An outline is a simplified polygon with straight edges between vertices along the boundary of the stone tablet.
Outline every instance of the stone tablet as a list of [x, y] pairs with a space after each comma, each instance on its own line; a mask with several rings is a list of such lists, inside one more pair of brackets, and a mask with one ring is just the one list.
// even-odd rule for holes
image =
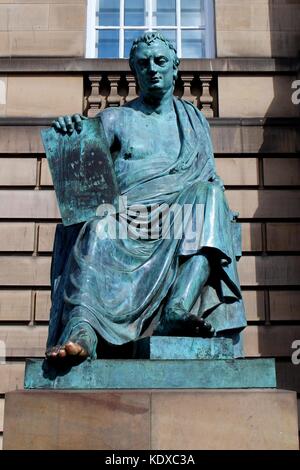
[[118, 194], [118, 189], [109, 147], [100, 118], [82, 121], [82, 129], [80, 133], [74, 132], [70, 135], [63, 135], [56, 132], [53, 128], [40, 131], [53, 181], [57, 199], [64, 225], [67, 226], [87, 221], [96, 215], [97, 207], [102, 204], [112, 204]]

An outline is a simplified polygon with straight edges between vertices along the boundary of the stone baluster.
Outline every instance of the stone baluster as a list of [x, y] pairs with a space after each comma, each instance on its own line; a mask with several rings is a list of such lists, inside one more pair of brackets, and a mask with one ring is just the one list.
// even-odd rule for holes
[[124, 101], [127, 102], [128, 102], [136, 98], [137, 98], [136, 85], [136, 83], [135, 78], [133, 74], [126, 74], [126, 78], [128, 86], [128, 95], [126, 96]]
[[108, 74], [107, 78], [110, 85], [110, 93], [107, 97], [106, 102], [107, 103], [107, 107], [115, 107], [120, 106], [122, 98], [121, 97], [118, 93], [118, 86], [120, 79], [120, 74]]
[[192, 82], [194, 79], [194, 75], [190, 74], [185, 74], [185, 73], [180, 75], [183, 82], [183, 94], [182, 98], [187, 101], [189, 101], [196, 106], [197, 106], [197, 97], [192, 95], [191, 90]]
[[102, 74], [91, 74], [90, 76], [89, 74], [89, 79], [91, 86], [91, 93], [87, 100], [88, 104], [88, 117], [93, 117], [98, 113], [99, 113], [103, 106], [101, 94], [100, 96], [100, 82], [102, 78]]
[[213, 102], [213, 98], [210, 92], [211, 83], [213, 78], [212, 75], [204, 75], [200, 74], [199, 78], [202, 86], [202, 93], [200, 97], [201, 110], [206, 117], [211, 119], [214, 115], [213, 106], [212, 108]]

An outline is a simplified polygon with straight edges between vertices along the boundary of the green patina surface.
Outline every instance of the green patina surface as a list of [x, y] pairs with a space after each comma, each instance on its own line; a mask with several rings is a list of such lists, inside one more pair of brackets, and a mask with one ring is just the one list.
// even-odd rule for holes
[[58, 133], [52, 128], [41, 131], [43, 142], [47, 157], [63, 222], [67, 226], [83, 222], [95, 216], [99, 204], [112, 204], [118, 192], [117, 184], [109, 149], [102, 124], [99, 118], [81, 122], [82, 129], [80, 133], [74, 132], [70, 135], [63, 135]]
[[26, 364], [25, 379], [25, 389], [32, 389], [155, 389], [234, 389], [257, 388], [276, 388], [275, 361], [271, 359], [242, 359], [240, 360], [112, 360], [87, 360], [78, 365], [71, 368], [61, 366], [60, 370], [50, 365], [48, 361], [38, 360], [28, 360]]
[[183, 337], [179, 338], [173, 337], [158, 337], [155, 336], [143, 339], [136, 342], [136, 356], [139, 358], [150, 359], [154, 360], [159, 359], [165, 360], [172, 359], [231, 359], [235, 358], [234, 357], [233, 343], [231, 339], [219, 338], [209, 338], [211, 339]]
[[[151, 334], [164, 337], [164, 342], [152, 339], [152, 361], [88, 362], [58, 375], [51, 369], [45, 377], [40, 362], [30, 362], [25, 381], [33, 387], [52, 383], [73, 388], [108, 388], [179, 387], [207, 387], [273, 386], [273, 365], [269, 362], [222, 362], [222, 359], [243, 356], [240, 333], [247, 324], [238, 276], [236, 260], [241, 256], [239, 227], [225, 197], [223, 181], [217, 176], [208, 122], [198, 109], [188, 102], [173, 96], [179, 61], [172, 44], [157, 33], [147, 33], [134, 43], [130, 55], [130, 65], [139, 85], [139, 97], [123, 106], [104, 109], [95, 119], [82, 120], [80, 116], [60, 118], [53, 123], [57, 133], [52, 129], [42, 134], [64, 223], [57, 229], [51, 273], [52, 300], [47, 347], [48, 357], [63, 359], [69, 352], [70, 342], [93, 359], [104, 357], [103, 344], [107, 343], [116, 347], [127, 345]], [[226, 338], [221, 345], [216, 339], [231, 336], [234, 343], [233, 352]], [[186, 337], [180, 346], [168, 337]], [[113, 202], [110, 211], [104, 211], [101, 203]], [[81, 132], [76, 133], [71, 122], [80, 122]], [[201, 343], [188, 337], [212, 338]], [[213, 361], [193, 361], [200, 358]]]

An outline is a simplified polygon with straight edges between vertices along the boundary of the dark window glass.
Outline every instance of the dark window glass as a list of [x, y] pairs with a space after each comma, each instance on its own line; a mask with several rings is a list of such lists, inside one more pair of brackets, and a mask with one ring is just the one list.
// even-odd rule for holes
[[98, 58], [119, 58], [119, 30], [98, 30], [97, 46], [98, 50]]
[[182, 30], [182, 57], [187, 58], [201, 58], [205, 57], [205, 39], [204, 32], [199, 30]]
[[[153, 10], [154, 22], [153, 24], [159, 26], [171, 26], [176, 25], [176, 4], [175, 0], [157, 0], [157, 7], [156, 12], [154, 11]], [[156, 18], [156, 23], [155, 20], [155, 16]]]
[[99, 10], [97, 13], [97, 21], [98, 25], [103, 26], [118, 26], [119, 24], [120, 12], [120, 4], [119, 0], [99, 0]]
[[125, 0], [125, 16], [124, 20], [125, 26], [142, 26], [146, 24], [145, 10], [144, 5], [144, 0]]
[[205, 25], [204, 4], [204, 0], [181, 0], [181, 25], [184, 26], [197, 26], [197, 27]]

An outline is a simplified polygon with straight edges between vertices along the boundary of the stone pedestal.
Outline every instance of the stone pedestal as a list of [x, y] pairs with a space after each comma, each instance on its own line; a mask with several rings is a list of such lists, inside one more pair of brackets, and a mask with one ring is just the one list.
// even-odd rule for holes
[[222, 360], [213, 359], [209, 360], [164, 360], [87, 360], [71, 368], [69, 365], [54, 366], [43, 360], [27, 360], [25, 372], [25, 389], [85, 389], [117, 389], [218, 389], [269, 388], [276, 388], [275, 360], [271, 359], [244, 359], [236, 360], [232, 359]]
[[11, 392], [6, 395], [4, 427], [4, 449], [84, 449], [129, 450], [154, 449], [158, 450], [233, 449], [298, 450], [298, 431], [296, 393], [276, 390], [245, 390], [128, 390], [110, 391], [30, 390]]
[[88, 360], [76, 365], [63, 361], [56, 363], [40, 360], [27, 360], [25, 374], [25, 390], [6, 394], [4, 426], [4, 449], [79, 449], [120, 450], [271, 449], [298, 449], [298, 429], [296, 393], [276, 390], [275, 363], [273, 359], [234, 359], [233, 341], [228, 339], [173, 338], [153, 337], [141, 341], [136, 345], [140, 359], [98, 360], [94, 361]]

